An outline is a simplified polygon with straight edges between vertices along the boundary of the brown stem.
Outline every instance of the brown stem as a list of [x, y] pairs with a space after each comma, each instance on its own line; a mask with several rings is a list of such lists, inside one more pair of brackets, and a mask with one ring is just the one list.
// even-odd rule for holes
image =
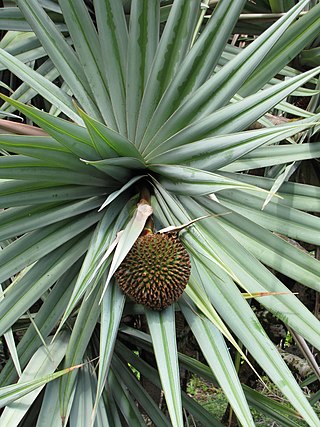
[[148, 204], [150, 205], [151, 201], [151, 195], [149, 190], [147, 186], [144, 185], [141, 190], [140, 193], [140, 203], [143, 203], [143, 201]]
[[[140, 195], [140, 199], [139, 203], [142, 204], [147, 204], [151, 206], [151, 196], [149, 188], [145, 185], [141, 188]], [[147, 220], [144, 228], [142, 234], [143, 235], [149, 234], [154, 232], [154, 225], [153, 220], [151, 215]]]

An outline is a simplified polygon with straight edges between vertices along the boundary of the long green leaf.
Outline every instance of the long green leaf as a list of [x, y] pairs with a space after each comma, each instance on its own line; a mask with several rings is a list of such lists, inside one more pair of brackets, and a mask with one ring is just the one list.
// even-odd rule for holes
[[106, 281], [103, 289], [102, 296], [103, 296], [112, 277], [142, 232], [146, 222], [149, 217], [152, 213], [152, 209], [150, 205], [144, 202], [140, 202], [137, 207], [134, 214], [121, 235], [117, 244], [112, 260]]
[[164, 92], [173, 78], [190, 46], [192, 36], [199, 14], [199, 2], [194, 0], [175, 0], [172, 7], [158, 46], [145, 90], [141, 106], [137, 126], [136, 141], [137, 147], [144, 148], [142, 137], [156, 107]]
[[0, 147], [9, 152], [28, 156], [32, 158], [36, 158], [40, 160], [44, 160], [49, 164], [79, 171], [89, 171], [77, 157], [63, 146], [62, 146], [50, 137], [42, 136], [11, 135], [4, 134], [0, 136]]
[[64, 147], [76, 155], [80, 157], [93, 160], [99, 158], [86, 128], [77, 125], [68, 121], [57, 118], [49, 114], [2, 95], [2, 98], [14, 106], [34, 122], [37, 124]]
[[17, 321], [21, 315], [35, 303], [65, 272], [69, 270], [73, 263], [76, 263], [78, 259], [82, 256], [86, 249], [86, 244], [88, 244], [88, 236], [81, 236], [82, 240], [79, 242], [72, 240], [43, 258], [31, 268], [22, 276], [18, 277], [7, 291], [4, 298], [0, 303], [1, 309], [1, 313], [0, 327], [1, 335]]
[[84, 121], [90, 135], [92, 139], [92, 142], [98, 152], [104, 156], [111, 157], [115, 157], [118, 155], [124, 157], [132, 157], [143, 161], [143, 159], [137, 148], [126, 137], [121, 134], [110, 129], [102, 123], [90, 117], [83, 111], [79, 110], [80, 115]]
[[[43, 386], [50, 381], [68, 372], [72, 368], [68, 368], [63, 371], [58, 372], [54, 374], [53, 373], [65, 355], [69, 337], [68, 333], [64, 331], [58, 338], [54, 344], [48, 344], [49, 354], [44, 346], [40, 347], [34, 355], [24, 370], [22, 375], [17, 384], [4, 387], [0, 389], [0, 407], [7, 406], [0, 417], [1, 423], [14, 426], [18, 425], [20, 421], [31, 405]], [[20, 406], [19, 411], [14, 405]], [[12, 405], [10, 404], [16, 402]]]
[[[190, 230], [190, 234], [197, 234], [192, 230], [197, 228], [197, 233], [204, 233], [207, 239], [209, 252], [213, 251], [218, 253], [220, 257], [229, 267], [240, 282], [249, 292], [276, 292], [285, 293], [285, 295], [271, 295], [265, 298], [261, 298], [260, 303], [299, 333], [316, 346], [319, 346], [319, 322], [294, 295], [291, 294], [285, 286], [248, 251], [229, 233], [213, 218], [208, 218], [196, 224]], [[199, 215], [207, 214], [208, 210], [198, 209], [197, 204], [189, 198], [184, 198], [182, 202], [185, 209], [189, 211], [192, 215]], [[216, 264], [209, 264], [202, 259], [201, 261], [215, 274], [217, 266]], [[198, 253], [194, 253], [194, 249], [189, 247], [196, 258]], [[188, 237], [189, 232], [184, 238]]]
[[233, 345], [241, 354], [241, 349], [224, 323], [212, 305], [207, 295], [199, 277], [199, 275], [195, 276], [195, 271], [196, 267], [192, 256], [190, 258], [192, 268], [190, 277], [188, 285], [185, 290], [185, 294], [190, 298], [200, 311]]
[[100, 358], [98, 380], [94, 408], [94, 412], [96, 412], [106, 381], [112, 357], [119, 326], [121, 319], [125, 301], [125, 296], [114, 282], [108, 288], [102, 300], [101, 309], [100, 349]]
[[135, 401], [129, 392], [126, 385], [119, 376], [118, 376], [111, 370], [108, 378], [109, 386], [110, 390], [112, 391], [113, 397], [123, 416], [127, 424], [133, 427], [140, 427], [145, 424], [142, 415], [138, 409]]
[[142, 178], [145, 177], [142, 175], [137, 175], [139, 176], [135, 176], [127, 181], [125, 185], [123, 185], [120, 189], [113, 192], [109, 194], [109, 195], [105, 201], [101, 206], [99, 210], [101, 210], [103, 209], [110, 204], [123, 193], [134, 184]]
[[[13, 31], [31, 31], [30, 25], [28, 23], [21, 12], [18, 7], [14, 7], [8, 6], [10, 7], [2, 7], [0, 10], [0, 22], [1, 26], [4, 30]], [[63, 23], [63, 30], [67, 29]]]
[[[19, 60], [24, 63], [30, 62], [46, 56], [46, 53], [40, 42], [36, 36], [31, 32], [22, 32], [10, 31], [5, 34], [0, 43], [0, 47], [4, 49], [9, 53]], [[1, 72], [6, 67], [0, 67]]]
[[19, 8], [22, 12], [35, 33], [40, 40], [47, 53], [81, 105], [92, 115], [98, 118], [101, 117], [93, 99], [92, 93], [82, 67], [72, 47], [68, 44], [63, 36], [41, 6], [37, 0], [17, 0], [16, 2]]
[[[73, 401], [70, 413], [69, 422], [71, 427], [75, 426], [80, 427], [87, 427], [92, 425], [92, 414], [93, 404], [92, 399], [95, 391], [93, 388], [93, 384], [91, 380], [91, 375], [90, 368], [86, 365], [78, 371], [78, 379]], [[108, 424], [105, 426], [108, 427]]]
[[258, 66], [261, 60], [270, 49], [281, 34], [285, 31], [301, 10], [310, 0], [303, 0], [294, 8], [271, 27], [231, 61], [224, 66], [220, 71], [215, 74], [195, 92], [190, 94], [188, 98], [181, 107], [176, 110], [167, 121], [159, 132], [154, 141], [150, 142], [148, 152], [156, 144], [155, 140], [160, 141], [167, 138], [178, 131], [183, 127], [196, 120], [207, 116], [227, 103], [237, 91], [245, 79], [251, 74], [253, 69]]
[[[106, 403], [106, 390], [104, 390], [102, 398], [99, 401], [98, 405], [95, 419], [97, 426], [98, 427], [105, 427], [103, 426], [109, 427], [107, 426], [113, 427], [112, 423], [110, 420], [110, 416], [108, 412], [108, 403]], [[91, 369], [90, 374], [90, 378], [92, 386], [91, 385], [92, 390], [96, 392], [97, 388], [97, 379], [95, 370]], [[93, 393], [92, 400], [94, 406], [94, 400], [95, 396]], [[93, 420], [92, 413], [91, 415], [91, 421]]]
[[241, 340], [248, 350], [278, 387], [282, 391], [310, 425], [319, 426], [320, 422], [290, 371], [259, 323], [250, 307], [230, 279], [221, 271], [218, 273], [219, 277], [210, 275], [204, 266], [199, 267], [202, 277], [207, 284], [206, 289], [213, 303], [217, 308], [221, 315]]
[[[64, 366], [73, 366], [82, 362], [85, 353], [92, 334], [100, 315], [100, 310], [98, 302], [100, 297], [100, 292], [99, 288], [95, 288], [88, 299], [83, 300], [73, 328], [66, 352], [64, 363]], [[72, 399], [76, 383], [78, 372], [75, 371], [70, 373], [60, 380], [60, 394], [61, 416], [65, 417], [68, 411], [69, 404]], [[53, 343], [55, 342], [57, 335], [56, 333]]]
[[202, 352], [235, 412], [242, 425], [251, 426], [255, 426], [237, 374], [225, 342], [221, 334], [218, 330], [209, 320], [201, 318], [194, 310], [195, 306], [193, 304], [189, 305], [180, 301], [179, 304], [188, 323], [201, 348]]
[[126, 92], [127, 126], [129, 140], [134, 141], [138, 116], [141, 102], [148, 77], [150, 73], [152, 63], [157, 47], [159, 39], [159, 2], [156, 0], [133, 0], [131, 6], [129, 29], [128, 52]]
[[80, 217], [80, 219], [69, 221], [64, 220], [56, 224], [50, 225], [42, 229], [34, 231], [21, 237], [13, 242], [0, 252], [0, 282], [3, 282], [15, 274], [60, 246], [64, 243], [70, 241], [73, 237], [78, 236], [85, 230], [87, 230], [100, 219], [101, 214], [94, 212]]
[[0, 208], [5, 208], [17, 206], [35, 205], [53, 203], [83, 199], [90, 197], [106, 195], [107, 191], [107, 187], [96, 187], [73, 185], [65, 185], [57, 186], [53, 183], [45, 182], [41, 183], [32, 181], [26, 181], [0, 180], [0, 190], [1, 194], [0, 203]]
[[[278, 194], [282, 199], [273, 198], [273, 203], [280, 203], [296, 209], [313, 212], [319, 212], [320, 208], [320, 191], [319, 187], [315, 186], [292, 182], [284, 182]], [[269, 178], [244, 174], [231, 174], [224, 172], [222, 174], [231, 178], [264, 188], [266, 190], [271, 190], [275, 180]]]
[[286, 406], [281, 403], [269, 398], [258, 392], [249, 388], [249, 387], [244, 386], [244, 390], [246, 394], [249, 403], [253, 407], [260, 412], [268, 416], [273, 420], [277, 421], [285, 427], [299, 427], [301, 424], [301, 415], [291, 408]]
[[250, 75], [248, 79], [238, 92], [242, 95], [250, 94], [255, 92], [263, 86], [270, 78], [270, 77], [275, 75], [296, 56], [305, 47], [316, 37], [319, 35], [320, 15], [320, 5], [317, 4], [308, 11], [308, 13], [301, 17], [289, 27], [287, 31], [273, 44], [272, 48], [254, 71]]
[[83, 162], [95, 168], [121, 183], [125, 183], [129, 181], [131, 177], [136, 178], [133, 174], [133, 171], [139, 171], [145, 169], [144, 164], [139, 160], [135, 158], [129, 157], [118, 157], [116, 158], [108, 159], [104, 159], [97, 161], [89, 161], [83, 160]]
[[161, 130], [154, 141], [156, 146], [148, 153], [147, 159], [151, 155], [159, 154], [176, 147], [218, 134], [226, 134], [232, 132], [236, 132], [245, 129], [260, 117], [276, 105], [296, 88], [304, 84], [312, 77], [320, 73], [320, 67], [305, 73], [266, 89], [237, 102], [222, 108], [204, 118], [197, 121], [188, 126], [188, 122], [184, 124], [185, 128], [168, 139], [162, 142], [168, 135]]
[[[161, 388], [161, 382], [159, 376], [159, 372], [146, 363], [144, 360], [136, 355], [120, 342], [117, 342], [117, 353], [120, 358], [124, 361], [123, 355], [126, 355], [125, 362], [129, 362], [133, 366], [144, 376], [155, 385], [159, 388]], [[223, 427], [219, 420], [210, 413], [198, 403], [187, 395], [185, 392], [182, 392], [182, 399], [183, 405], [196, 419], [200, 421], [205, 425], [209, 425], [213, 427]], [[151, 348], [143, 346], [145, 343], [141, 340], [136, 340], [139, 341], [134, 343], [137, 344], [148, 351], [151, 351]]]
[[[19, 376], [20, 378], [21, 376], [21, 370], [20, 361], [17, 353], [17, 349], [14, 338], [13, 332], [11, 328], [10, 329], [6, 331], [4, 335], [4, 339], [14, 364], [16, 370]], [[2, 289], [0, 285], [0, 290], [2, 293]]]
[[126, 65], [128, 38], [128, 32], [122, 2], [115, 0], [94, 0], [95, 15], [97, 20], [97, 24], [103, 64], [110, 94], [110, 97], [118, 130], [123, 135], [127, 134], [126, 125], [125, 93], [126, 79]]
[[177, 346], [175, 338], [175, 315], [173, 305], [163, 311], [158, 312], [146, 310], [146, 316], [153, 344], [154, 350], [162, 385], [172, 424], [175, 426], [183, 426], [182, 406], [179, 373], [177, 350]]
[[[11, 356], [11, 359], [18, 375], [20, 377], [22, 372], [21, 370], [21, 366], [17, 350], [17, 348], [14, 337], [13, 332], [11, 328], [9, 328], [4, 334], [4, 339], [6, 343], [8, 349]], [[0, 301], [4, 299], [3, 292], [3, 288], [1, 284], [0, 285]], [[2, 249], [1, 244], [0, 246], [0, 252]]]
[[101, 199], [97, 198], [92, 198], [84, 201], [67, 203], [68, 204], [58, 205], [29, 207], [13, 208], [0, 212], [0, 241], [26, 233], [35, 229], [39, 229], [53, 223], [69, 218], [97, 209], [101, 204]]
[[[71, 294], [72, 290], [81, 260], [76, 262], [58, 279], [36, 315], [34, 318], [34, 323], [29, 326], [19, 343], [17, 347], [18, 354], [22, 368], [24, 368], [32, 356], [42, 344], [39, 333], [42, 338], [46, 339], [61, 317]], [[13, 365], [12, 360], [9, 359], [0, 374], [0, 387], [13, 383], [16, 379], [17, 375]], [[35, 329], [34, 324], [35, 324], [38, 330]], [[15, 298], [19, 299], [18, 294]]]
[[[194, 257], [209, 268], [216, 275], [216, 268], [222, 269], [245, 289], [251, 292], [276, 292], [285, 293], [285, 295], [271, 295], [267, 298], [262, 298], [260, 302], [270, 311], [290, 325], [315, 346], [319, 346], [319, 322], [293, 294], [288, 293], [288, 289], [267, 269], [241, 245], [237, 242], [235, 238], [223, 228], [211, 217], [196, 224], [185, 233], [182, 237], [185, 244]], [[191, 198], [181, 198], [182, 205], [178, 204], [172, 197], [170, 203], [171, 217], [179, 219], [188, 211], [192, 217], [199, 217], [210, 212], [214, 214], [215, 210], [209, 210], [198, 209]], [[165, 199], [161, 200], [161, 205], [155, 205], [157, 214], [163, 210], [168, 196], [162, 192]], [[166, 220], [161, 219], [165, 225]]]
[[63, 112], [71, 119], [77, 123], [81, 122], [70, 97], [62, 90], [46, 78], [29, 67], [22, 62], [18, 60], [13, 56], [9, 54], [2, 49], [0, 49], [0, 62], [10, 71], [23, 81], [27, 83], [38, 93]]
[[[227, 179], [221, 175], [186, 166], [174, 165], [156, 165], [154, 166], [150, 166], [150, 169], [158, 174], [157, 178], [162, 186], [173, 193], [181, 194], [194, 195], [209, 194], [229, 188], [241, 188], [243, 184], [240, 184], [236, 181]], [[250, 190], [254, 190], [253, 186]]]
[[[247, 399], [251, 406], [260, 411], [270, 416], [276, 421], [282, 422], [284, 426], [293, 427], [298, 427], [298, 423], [287, 418], [290, 417], [297, 421], [301, 421], [301, 416], [295, 410], [283, 406], [283, 404], [274, 402], [271, 398], [261, 395], [247, 386], [243, 385], [243, 389]], [[153, 383], [160, 388], [160, 381], [156, 370], [149, 365], [125, 346], [120, 341], [117, 345], [117, 353], [124, 361], [124, 353], [126, 360]], [[192, 357], [179, 353], [179, 358], [180, 366], [208, 380], [218, 387], [219, 385], [210, 368]], [[222, 427], [222, 424], [194, 400], [192, 399], [183, 392], [182, 397], [184, 407], [194, 415], [196, 419], [207, 425]], [[145, 334], [138, 336], [134, 330], [126, 328], [126, 335], [121, 336], [127, 341], [131, 342], [135, 345], [149, 352], [152, 351], [149, 341], [149, 336]]]
[[60, 414], [59, 395], [59, 381], [52, 381], [46, 385], [46, 387], [43, 400], [41, 405], [41, 409], [37, 419], [36, 427], [63, 427], [61, 418]]
[[[50, 164], [49, 162], [31, 158], [26, 156], [14, 155], [16, 156], [0, 156], [0, 178], [21, 180], [34, 181], [36, 176], [38, 181], [47, 183], [49, 180], [51, 183], [62, 184], [69, 184], [88, 185], [88, 177], [87, 173], [74, 171]], [[114, 185], [115, 181], [111, 178], [106, 179], [90, 176], [90, 184], [105, 187], [109, 180], [109, 184]]]
[[293, 145], [286, 145], [266, 147], [260, 148], [252, 152], [247, 154], [242, 158], [229, 165], [227, 165], [222, 169], [231, 172], [245, 171], [247, 170], [265, 167], [297, 161], [318, 158], [320, 155], [320, 142], [316, 142], [312, 143], [309, 143]]
[[219, 3], [207, 24], [192, 48], [187, 54], [156, 109], [148, 126], [144, 139], [146, 142], [152, 138], [158, 130], [182, 103], [188, 95], [198, 89], [210, 75], [214, 69], [223, 50], [243, 6], [245, 2], [244, 0], [235, 1], [224, 1]]
[[[220, 202], [225, 206], [237, 212], [244, 217], [268, 230], [276, 232], [296, 240], [303, 241], [319, 245], [320, 222], [319, 218], [310, 214], [282, 205], [281, 202], [277, 203], [270, 201], [266, 207], [262, 210], [263, 202], [259, 196], [240, 192], [234, 192], [229, 195], [227, 191], [225, 196], [221, 194], [222, 198], [219, 197]], [[308, 272], [316, 271], [316, 267]]]
[[[250, 220], [247, 215], [242, 215], [228, 206], [230, 210], [230, 214], [224, 217], [219, 217], [218, 222], [224, 227], [244, 246], [259, 259], [264, 263], [288, 276], [293, 278], [299, 282], [316, 290], [319, 290], [319, 262], [309, 255], [303, 252], [285, 240]], [[224, 201], [221, 205], [213, 201], [208, 203], [201, 201], [201, 205], [209, 207], [218, 214], [224, 212]]]
[[[116, 404], [112, 394], [108, 392], [108, 399], [105, 399], [105, 404], [108, 420], [110, 427], [116, 427], [117, 425], [121, 425], [120, 411]], [[107, 396], [107, 392], [105, 392], [104, 395]]]
[[[272, 167], [271, 172], [269, 169], [269, 174], [272, 178], [273, 175], [276, 178], [273, 185], [269, 192], [269, 193], [266, 198], [262, 207], [262, 211], [265, 208], [278, 191], [283, 183], [289, 179], [291, 175], [295, 172], [296, 168], [296, 162], [293, 162], [293, 163], [285, 165], [280, 166]], [[278, 170], [276, 173], [276, 177], [274, 172], [277, 168]]]
[[213, 171], [230, 164], [231, 169], [237, 158], [242, 158], [253, 150], [253, 156], [259, 146], [266, 144], [273, 144], [297, 133], [313, 125], [316, 122], [310, 122], [308, 118], [306, 121], [296, 122], [293, 124], [260, 129], [213, 137], [187, 144], [167, 151], [154, 158], [150, 158], [150, 163], [179, 164], [183, 163], [195, 168]]
[[[101, 264], [101, 259], [112, 243], [112, 242], [115, 237], [115, 233], [118, 227], [122, 228], [128, 216], [128, 211], [132, 205], [130, 204], [123, 206], [124, 202], [121, 196], [112, 204], [112, 209], [108, 208], [94, 230], [88, 249], [87, 254], [83, 263], [76, 283], [73, 290], [71, 298], [69, 299], [67, 307], [60, 323], [60, 327], [61, 327], [74, 309], [83, 295], [90, 290], [90, 285], [93, 280], [98, 281], [102, 276], [105, 270]], [[116, 224], [114, 223], [115, 219], [118, 216]], [[94, 274], [97, 269], [97, 266], [99, 271]]]
[[[166, 418], [154, 401], [149, 395], [140, 383], [129, 370], [127, 366], [123, 364], [117, 354], [113, 354], [112, 367], [117, 375], [120, 377], [127, 386], [131, 393], [135, 396], [139, 403], [144, 409], [147, 413], [150, 418], [157, 427], [169, 427], [173, 424], [170, 424], [168, 418]], [[122, 350], [127, 350], [125, 346], [121, 346]], [[126, 352], [122, 355], [125, 357]]]
[[[155, 197], [152, 201], [152, 205], [154, 209], [154, 214], [161, 223], [168, 226], [173, 224], [178, 225], [183, 224], [191, 220], [191, 218], [187, 213], [183, 205], [181, 205], [177, 199], [167, 193], [163, 187], [159, 185], [156, 185], [155, 190]], [[239, 282], [239, 280], [232, 271], [218, 255], [212, 251], [208, 252], [208, 247], [209, 243], [206, 239], [204, 235], [199, 233], [191, 235], [190, 233], [184, 233], [184, 242], [187, 248], [193, 249], [197, 254], [198, 257], [208, 260], [211, 262], [216, 264], [230, 275], [235, 280]], [[227, 210], [223, 213], [226, 214]]]
[[207, 295], [200, 276], [196, 266], [192, 255], [190, 253], [190, 258], [192, 269], [188, 285], [184, 293], [190, 298], [186, 298], [187, 301], [191, 300], [194, 304], [211, 324], [229, 341], [242, 357], [252, 368], [254, 370], [242, 349], [218, 314], [214, 307], [212, 305]]
[[[245, 385], [242, 385], [245, 395], [250, 406], [263, 413], [270, 416], [274, 421], [278, 421], [284, 425], [282, 426], [297, 427], [300, 425], [301, 417], [297, 412], [289, 407], [285, 406], [281, 403], [277, 402], [273, 399], [258, 392]], [[210, 368], [197, 360], [186, 355], [179, 354], [179, 359], [182, 366], [196, 374], [218, 386], [215, 377], [213, 376]], [[293, 418], [295, 421], [288, 418], [289, 417]]]
[[92, 20], [89, 15], [87, 7], [83, 2], [76, 2], [72, 0], [60, 2], [64, 20], [66, 23], [79, 59], [93, 94], [95, 101], [106, 124], [113, 129], [117, 129], [113, 111], [103, 67], [101, 53], [101, 48], [98, 36]]

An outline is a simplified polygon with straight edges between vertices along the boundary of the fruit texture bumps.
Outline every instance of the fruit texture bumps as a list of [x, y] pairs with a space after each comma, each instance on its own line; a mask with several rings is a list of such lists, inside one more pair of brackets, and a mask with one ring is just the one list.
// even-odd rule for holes
[[118, 283], [123, 292], [138, 303], [142, 304], [151, 309], [156, 310], [163, 310], [178, 300], [187, 285], [190, 274], [190, 260], [187, 252], [178, 238], [177, 233], [157, 234], [150, 233], [139, 237], [122, 263], [115, 274]]

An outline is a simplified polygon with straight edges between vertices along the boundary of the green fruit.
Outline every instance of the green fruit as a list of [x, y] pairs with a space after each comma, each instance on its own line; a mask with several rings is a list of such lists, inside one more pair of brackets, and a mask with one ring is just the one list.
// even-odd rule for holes
[[163, 310], [178, 300], [182, 294], [188, 282], [190, 275], [190, 261], [188, 253], [178, 238], [177, 233], [169, 233], [165, 234], [149, 234], [139, 237], [118, 269], [115, 274], [118, 283], [123, 292], [138, 303], [142, 304], [151, 309], [156, 310]]

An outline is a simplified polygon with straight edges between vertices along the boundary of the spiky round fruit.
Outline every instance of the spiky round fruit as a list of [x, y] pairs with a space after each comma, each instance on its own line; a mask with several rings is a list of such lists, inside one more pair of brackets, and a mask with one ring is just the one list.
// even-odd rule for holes
[[118, 283], [123, 292], [138, 303], [142, 304], [153, 310], [163, 310], [178, 300], [187, 285], [190, 274], [190, 261], [189, 256], [179, 239], [177, 233], [169, 233], [165, 234], [149, 234], [139, 237], [118, 269], [115, 274]]

